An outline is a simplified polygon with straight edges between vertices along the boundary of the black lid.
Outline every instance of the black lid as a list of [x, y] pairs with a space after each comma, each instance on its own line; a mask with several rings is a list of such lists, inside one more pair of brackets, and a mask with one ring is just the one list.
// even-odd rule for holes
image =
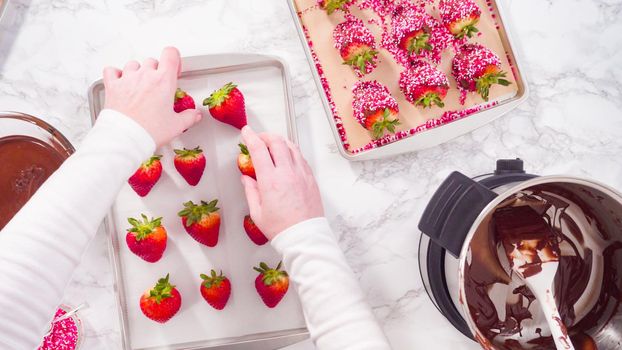
[[494, 173], [495, 175], [499, 175], [511, 173], [525, 173], [523, 161], [519, 158], [514, 159], [501, 159], [497, 160], [496, 165], [496, 169]]

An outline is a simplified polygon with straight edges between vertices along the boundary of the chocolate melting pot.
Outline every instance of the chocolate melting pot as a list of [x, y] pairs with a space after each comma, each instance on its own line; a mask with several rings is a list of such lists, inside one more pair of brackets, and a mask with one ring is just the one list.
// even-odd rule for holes
[[[541, 177], [524, 173], [521, 160], [499, 160], [495, 174], [475, 181], [459, 173], [452, 173], [438, 189], [424, 213], [419, 226], [424, 234], [420, 244], [420, 268], [426, 289], [435, 304], [454, 326], [466, 335], [476, 340], [486, 349], [556, 349], [538, 300], [520, 278], [512, 273], [506, 252], [510, 245], [521, 251], [526, 258], [526, 273], [533, 274], [540, 272], [540, 258], [559, 258], [559, 266], [554, 282], [554, 296], [563, 322], [576, 349], [618, 349], [622, 347], [622, 268], [622, 197], [618, 192], [592, 181], [563, 176]], [[548, 246], [558, 247], [558, 252], [552, 253]]]

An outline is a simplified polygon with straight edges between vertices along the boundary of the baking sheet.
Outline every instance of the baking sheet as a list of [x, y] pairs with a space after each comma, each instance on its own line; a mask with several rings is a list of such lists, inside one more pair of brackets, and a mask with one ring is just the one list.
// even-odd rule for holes
[[[379, 67], [359, 80], [377, 80], [388, 87], [392, 95], [397, 99], [400, 109], [401, 126], [397, 127], [397, 131], [408, 131], [416, 137], [416, 133], [412, 131], [432, 120], [442, 117], [445, 112], [454, 112], [483, 107], [489, 108], [497, 104], [511, 99], [517, 95], [519, 88], [502, 39], [499, 33], [499, 25], [493, 16], [499, 16], [495, 8], [484, 0], [475, 0], [482, 12], [478, 27], [481, 34], [467, 41], [473, 43], [480, 43], [489, 48], [501, 58], [502, 66], [512, 84], [507, 87], [496, 85], [491, 88], [489, 101], [485, 102], [476, 93], [468, 93], [464, 106], [459, 104], [459, 91], [451, 74], [451, 61], [455, 52], [449, 47], [443, 53], [441, 62], [438, 67], [447, 74], [451, 87], [444, 101], [445, 108], [433, 107], [429, 109], [415, 107], [406, 100], [398, 85], [399, 73], [404, 70], [403, 66], [396, 62], [392, 54], [380, 46], [382, 32], [381, 21], [377, 14], [370, 10], [360, 10], [356, 4], [350, 7], [351, 13], [362, 20], [375, 36], [379, 55]], [[317, 0], [293, 0], [308, 39], [312, 42], [311, 50], [316, 55], [317, 61], [321, 66], [329, 88], [328, 94], [334, 103], [335, 123], [342, 124], [347, 140], [340, 140], [348, 153], [360, 152], [364, 147], [375, 143], [368, 131], [353, 118], [351, 89], [354, 84], [359, 79], [351, 68], [343, 64], [338, 51], [334, 48], [332, 34], [336, 25], [344, 21], [344, 12], [338, 11], [329, 16], [317, 6]], [[427, 6], [427, 12], [438, 19], [437, 0]]]
[[[239, 131], [231, 126], [215, 121], [203, 107], [204, 119], [166, 147], [159, 148], [156, 153], [162, 155], [163, 173], [161, 178], [146, 198], [139, 198], [127, 184], [122, 189], [113, 207], [108, 225], [113, 235], [114, 253], [120, 262], [118, 291], [121, 296], [129, 349], [183, 349], [253, 340], [286, 334], [304, 333], [305, 323], [295, 291], [291, 288], [278, 306], [273, 309], [267, 308], [256, 293], [254, 283], [257, 274], [252, 268], [262, 260], [272, 266], [277, 264], [280, 258], [269, 244], [259, 247], [249, 240], [241, 223], [248, 210], [236, 163], [240, 138]], [[250, 65], [184, 72], [178, 86], [193, 96], [198, 106], [214, 90], [231, 81], [236, 83], [245, 96], [249, 124], [256, 130], [274, 132], [296, 141], [296, 136], [283, 65], [267, 57], [265, 61]], [[168, 232], [168, 244], [162, 260], [154, 264], [146, 263], [129, 251], [125, 243], [127, 217], [138, 217], [141, 213], [155, 217], [162, 216], [164, 225]], [[218, 245], [212, 249], [197, 243], [186, 233], [177, 214], [185, 201], [211, 200], [218, 197], [222, 221]], [[159, 324], [146, 318], [139, 309], [139, 301], [141, 294], [167, 273], [182, 295], [182, 307], [178, 314], [165, 324]], [[232, 295], [225, 309], [217, 312], [204, 301], [199, 292], [200, 273], [207, 273], [212, 269], [221, 270], [231, 279]], [[205, 173], [197, 187], [190, 187], [173, 167], [173, 148], [193, 148], [197, 146], [204, 150], [207, 162]], [[103, 97], [101, 88], [94, 99], [101, 101]]]

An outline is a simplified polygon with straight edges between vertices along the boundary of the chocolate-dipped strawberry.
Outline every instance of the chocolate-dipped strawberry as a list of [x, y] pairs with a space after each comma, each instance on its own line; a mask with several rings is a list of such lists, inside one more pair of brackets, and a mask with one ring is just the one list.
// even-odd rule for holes
[[476, 26], [479, 20], [481, 14], [481, 10], [473, 0], [441, 0], [439, 4], [439, 12], [441, 21], [454, 36], [459, 39], [466, 37], [471, 37], [479, 31]]
[[396, 60], [407, 67], [412, 61], [424, 58], [428, 59], [434, 62], [440, 61], [442, 51], [452, 42], [453, 36], [435, 19], [426, 13], [425, 9], [421, 7], [407, 4], [402, 4], [396, 7], [391, 18], [391, 25], [387, 32], [383, 35], [382, 44], [385, 48], [395, 56]]
[[377, 64], [377, 54], [374, 36], [361, 20], [353, 16], [347, 16], [346, 21], [337, 25], [333, 33], [334, 43], [335, 48], [338, 49], [344, 64], [352, 66], [358, 76], [362, 76], [374, 70]]
[[373, 139], [378, 139], [384, 136], [387, 130], [391, 133], [395, 133], [395, 127], [400, 124], [398, 118], [399, 108], [396, 100], [390, 93], [387, 87], [376, 81], [358, 81], [353, 88], [353, 101], [352, 103], [355, 119], [363, 126], [372, 133]]
[[443, 101], [449, 88], [449, 82], [445, 73], [434, 67], [428, 63], [423, 61], [418, 61], [409, 68], [404, 71], [400, 74], [399, 85], [407, 100], [416, 106], [420, 106], [424, 108], [432, 107], [433, 104], [439, 107], [444, 107]]
[[468, 44], [463, 46], [454, 58], [452, 64], [452, 72], [462, 93], [459, 101], [463, 104], [466, 96], [466, 92], [476, 92], [486, 101], [488, 101], [491, 86], [496, 84], [506, 86], [511, 84], [510, 80], [505, 79], [507, 73], [501, 70], [501, 62], [499, 57], [489, 49], [479, 44]]

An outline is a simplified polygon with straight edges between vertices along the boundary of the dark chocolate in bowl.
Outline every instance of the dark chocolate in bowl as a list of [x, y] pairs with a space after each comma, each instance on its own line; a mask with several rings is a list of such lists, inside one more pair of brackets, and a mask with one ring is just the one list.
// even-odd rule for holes
[[52, 173], [57, 170], [60, 166], [74, 151], [73, 146], [61, 133], [50, 125], [35, 117], [17, 112], [0, 112], [0, 231], [31, 197]]
[[[560, 263], [554, 282], [554, 293], [558, 308], [576, 349], [622, 349], [622, 234], [622, 204], [618, 195], [598, 188], [577, 183], [560, 181], [540, 184], [521, 190], [506, 197], [490, 211], [478, 225], [469, 245], [463, 272], [464, 303], [470, 319], [477, 329], [476, 339], [486, 347], [498, 349], [556, 349], [552, 339], [538, 301], [520, 279], [511, 273], [503, 252], [499, 227], [521, 226], [521, 231], [528, 227], [537, 227], [537, 222], [532, 223], [530, 218], [537, 217], [548, 225], [559, 243], [561, 251]], [[499, 224], [498, 220], [506, 220], [505, 224]]]

